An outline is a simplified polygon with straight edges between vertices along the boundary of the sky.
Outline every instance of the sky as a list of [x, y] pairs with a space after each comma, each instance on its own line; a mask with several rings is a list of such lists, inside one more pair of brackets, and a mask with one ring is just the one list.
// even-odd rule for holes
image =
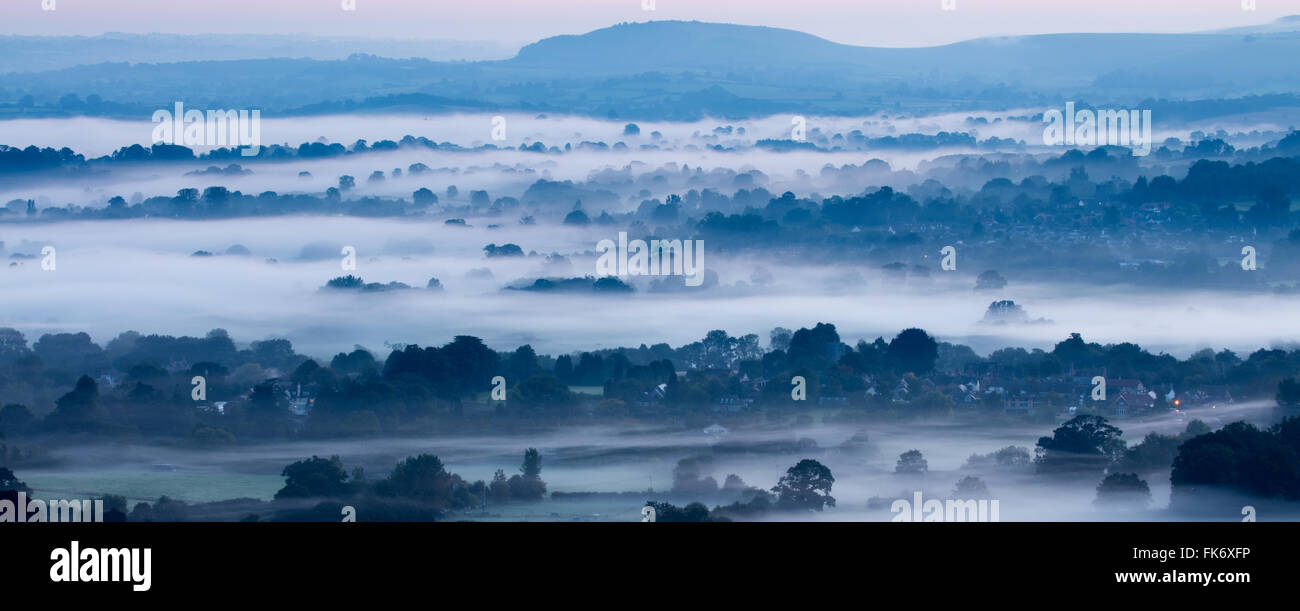
[[[1300, 11], [1300, 0], [1092, 0], [1083, 4], [1058, 0], [716, 0], [273, 0], [219, 0], [3, 0], [0, 4], [0, 35], [94, 35], [106, 32], [160, 33], [273, 33], [491, 41], [522, 44], [552, 35], [581, 33], [620, 22], [677, 19], [773, 26], [799, 30], [847, 44], [886, 46], [926, 46], [985, 36], [1069, 32], [1185, 32], [1260, 24]], [[344, 10], [349, 2], [356, 10]]]

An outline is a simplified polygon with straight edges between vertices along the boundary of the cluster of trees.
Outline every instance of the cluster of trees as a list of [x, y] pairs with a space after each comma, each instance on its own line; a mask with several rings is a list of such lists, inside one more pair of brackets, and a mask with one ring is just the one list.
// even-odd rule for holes
[[1300, 500], [1300, 417], [1290, 417], [1264, 430], [1246, 422], [1234, 422], [1219, 430], [1195, 437], [1181, 444], [1172, 466], [1171, 481], [1174, 486], [1174, 505], [1183, 504], [1205, 488], [1226, 489], [1253, 496], [1294, 501]]
[[[984, 472], [1033, 468], [1040, 477], [1071, 483], [1098, 481], [1096, 503], [1107, 508], [1145, 509], [1151, 500], [1149, 484], [1141, 476], [1171, 471], [1174, 509], [1205, 508], [1206, 496], [1224, 492], [1248, 498], [1300, 501], [1300, 417], [1289, 417], [1265, 430], [1237, 421], [1214, 432], [1202, 421], [1192, 421], [1180, 435], [1148, 434], [1139, 444], [1128, 448], [1120, 430], [1099, 416], [1085, 415], [1073, 418], [1038, 440], [1033, 460], [1025, 448], [1010, 446], [986, 455], [972, 455], [963, 468]], [[510, 476], [497, 469], [491, 481], [468, 481], [449, 471], [435, 455], [423, 454], [400, 461], [387, 478], [371, 481], [359, 466], [349, 473], [337, 456], [327, 459], [314, 456], [284, 467], [285, 483], [269, 506], [243, 500], [246, 507], [268, 513], [273, 519], [335, 520], [342, 505], [353, 506], [373, 520], [443, 519], [451, 513], [516, 502], [534, 502], [546, 498], [547, 486], [541, 478], [542, 458], [535, 448], [526, 449], [519, 472]], [[836, 478], [822, 462], [806, 458], [793, 465], [769, 491], [749, 486], [732, 473], [721, 487], [709, 473], [708, 457], [683, 458], [674, 469], [670, 497], [697, 499], [680, 508], [667, 501], [648, 501], [659, 521], [729, 521], [735, 519], [760, 519], [772, 512], [820, 511], [837, 505], [831, 493]], [[197, 509], [164, 496], [156, 504], [140, 503], [127, 515], [125, 499], [105, 497], [110, 509], [133, 521], [190, 519]], [[988, 486], [974, 474], [959, 479], [949, 499], [992, 499]], [[918, 449], [900, 454], [894, 471], [901, 476], [924, 477], [929, 473], [927, 461]], [[31, 490], [7, 468], [0, 468], [0, 494]], [[710, 510], [700, 499], [736, 499]]]
[[491, 482], [479, 481], [469, 482], [449, 471], [437, 456], [426, 454], [409, 457], [398, 463], [388, 477], [377, 481], [368, 481], [360, 467], [348, 474], [337, 456], [327, 459], [315, 457], [290, 464], [283, 471], [285, 486], [274, 495], [277, 500], [300, 499], [343, 502], [385, 500], [403, 501], [434, 509], [440, 513], [485, 507], [489, 501], [495, 504], [517, 501], [537, 501], [544, 497], [547, 485], [541, 478], [541, 456], [536, 449], [530, 448], [525, 453], [520, 473], [507, 479], [503, 470], [497, 470]]
[[[456, 208], [478, 214], [503, 214], [521, 205], [558, 222], [583, 224], [593, 222], [695, 233], [721, 248], [745, 248], [777, 241], [847, 247], [877, 258], [907, 254], [917, 244], [957, 238], [972, 242], [1014, 239], [1006, 226], [1033, 227], [1037, 232], [1104, 231], [1113, 236], [1126, 227], [1148, 231], [1266, 231], [1294, 226], [1296, 218], [1288, 203], [1300, 194], [1300, 132], [1293, 132], [1273, 147], [1240, 155], [1220, 139], [1206, 139], [1186, 147], [1179, 155], [1187, 169], [1182, 179], [1167, 175], [1147, 176], [1128, 153], [1104, 146], [1086, 153], [1075, 149], [1041, 162], [1027, 156], [1012, 161], [971, 158], [951, 168], [934, 169], [928, 179], [911, 175], [892, 180], [894, 172], [883, 162], [824, 168], [822, 178], [846, 187], [863, 184], [910, 183], [906, 194], [887, 187], [853, 196], [834, 196], [818, 201], [769, 192], [760, 185], [768, 179], [761, 172], [711, 171], [683, 166], [681, 172], [658, 170], [636, 182], [683, 186], [684, 194], [646, 200], [633, 212], [615, 213], [622, 199], [599, 175], [586, 184], [540, 179], [518, 197], [490, 198], [486, 191], [476, 190]], [[46, 207], [40, 214], [50, 217], [109, 218], [148, 216], [203, 218], [317, 212], [326, 214], [395, 215], [418, 213], [441, 200], [427, 186], [416, 189], [409, 200], [371, 197], [344, 200], [343, 195], [357, 186], [354, 176], [342, 176], [321, 195], [231, 192], [220, 186], [182, 189], [175, 197], [155, 197], [129, 203], [115, 196], [104, 209]], [[92, 162], [69, 150], [0, 147], [0, 172], [17, 173], [51, 167], [88, 172], [94, 164], [196, 159], [193, 150], [157, 143], [150, 148], [134, 145]], [[307, 142], [296, 148], [263, 147], [258, 157], [244, 158], [226, 148], [206, 156], [250, 163], [360, 154], [406, 147], [457, 148], [410, 136], [399, 141], [357, 142], [350, 147]], [[421, 177], [435, 171], [419, 163], [391, 170], [392, 176]], [[1160, 223], [1150, 226], [1148, 204], [1160, 204]], [[460, 193], [449, 186], [445, 203], [450, 206]], [[374, 172], [369, 182], [384, 180], [383, 171]]]
[[[1063, 409], [1075, 379], [1096, 374], [1137, 379], [1151, 389], [1226, 387], [1238, 398], [1274, 396], [1285, 410], [1300, 406], [1300, 384], [1292, 377], [1300, 365], [1300, 350], [1260, 349], [1244, 359], [1229, 351], [1202, 351], [1182, 360], [1166, 354], [1152, 354], [1133, 344], [1098, 345], [1073, 334], [1049, 351], [1004, 348], [982, 358], [966, 347], [938, 341], [921, 329], [906, 329], [891, 340], [843, 344], [833, 324], [819, 323], [811, 328], [774, 330], [765, 349], [754, 334], [735, 338], [717, 329], [701, 340], [674, 349], [665, 344], [545, 356], [526, 345], [508, 353], [491, 350], [478, 338], [460, 335], [444, 346], [399, 345], [381, 362], [363, 348], [336, 355], [326, 364], [296, 353], [288, 340], [256, 341], [241, 349], [219, 328], [202, 337], [175, 337], [125, 332], [101, 347], [85, 333], [46, 334], [29, 347], [22, 333], [0, 328], [0, 432], [12, 439], [44, 434], [80, 434], [182, 438], [202, 446], [222, 446], [244, 438], [366, 435], [427, 430], [436, 424], [465, 420], [467, 404], [492, 401], [488, 417], [565, 419], [575, 417], [714, 418], [713, 405], [726, 397], [752, 397], [754, 410], [790, 410], [816, 404], [819, 397], [844, 397], [844, 407], [924, 413], [953, 409], [953, 397], [935, 389], [968, 382], [971, 376], [997, 371], [997, 385], [1058, 398]], [[1002, 410], [999, 394], [986, 392], [975, 407]], [[796, 402], [789, 381], [805, 379], [806, 399]], [[891, 400], [891, 389], [910, 388], [905, 405]], [[597, 390], [598, 396], [574, 393], [577, 386]], [[1134, 456], [1135, 470], [1147, 459]], [[505, 389], [505, 400], [490, 392]]]
[[[194, 437], [195, 442], [221, 444], [235, 441], [232, 433], [271, 436], [287, 434], [288, 402], [283, 390], [268, 381], [306, 361], [286, 340], [255, 341], [240, 350], [223, 330], [214, 330], [203, 337], [176, 337], [125, 332], [101, 347], [85, 333], [47, 333], [30, 347], [20, 331], [0, 328], [0, 432], [11, 437], [75, 434], [105, 436]], [[224, 413], [213, 407], [216, 402], [243, 397]]]
[[[191, 503], [163, 496], [153, 502], [141, 502], [129, 509], [125, 497], [104, 495], [105, 521], [202, 521], [221, 520], [262, 521], [339, 521], [351, 514], [351, 519], [373, 521], [439, 521], [456, 512], [479, 511], [509, 503], [541, 501], [546, 495], [546, 483], [541, 479], [542, 459], [536, 448], [525, 451], [519, 473], [508, 477], [499, 469], [491, 482], [469, 481], [449, 471], [436, 455], [422, 454], [404, 459], [383, 479], [369, 480], [361, 466], [348, 471], [338, 456], [323, 458], [316, 456], [289, 464], [281, 471], [286, 482], [269, 503], [253, 499], [232, 499], [207, 503]], [[18, 492], [32, 493], [30, 487], [6, 467], [0, 467], [0, 498], [11, 498]]]
[[[485, 190], [471, 190], [467, 199], [452, 185], [441, 200], [429, 187], [418, 187], [409, 198], [348, 197], [358, 180], [346, 174], [317, 194], [242, 193], [219, 186], [181, 189], [174, 197], [112, 198], [101, 208], [75, 206], [36, 208], [27, 200], [13, 200], [0, 210], [2, 218], [131, 218], [138, 217], [211, 218], [307, 213], [392, 216], [429, 214], [436, 203], [446, 215], [516, 216], [526, 226], [539, 217], [566, 224], [599, 223], [651, 235], [690, 235], [723, 252], [779, 246], [801, 250], [817, 261], [855, 260], [906, 276], [928, 276], [938, 259], [930, 255], [944, 245], [963, 242], [963, 258], [1028, 279], [1067, 276], [1101, 282], [1142, 281], [1277, 289], [1277, 282], [1293, 284], [1300, 239], [1291, 202], [1300, 195], [1300, 132], [1293, 132], [1269, 148], [1235, 151], [1221, 139], [1205, 138], [1176, 153], [1159, 149], [1185, 176], [1147, 175], [1132, 155], [1106, 146], [1086, 153], [1074, 149], [1048, 160], [971, 158], [922, 176], [893, 170], [881, 161], [823, 169], [820, 177], [840, 192], [853, 193], [863, 184], [907, 184], [906, 192], [887, 186], [868, 192], [817, 199], [768, 192], [762, 172], [668, 166], [641, 175], [629, 184], [661, 190], [681, 187], [683, 193], [643, 201], [634, 211], [618, 212], [627, 197], [651, 197], [649, 188], [628, 192], [629, 180], [598, 174], [585, 183], [539, 179], [517, 197], [490, 197]], [[59, 164], [60, 171], [93, 171], [94, 164], [194, 158], [189, 148], [158, 144], [149, 149], [137, 145], [91, 163], [69, 150], [0, 148], [0, 174], [9, 159], [11, 173]], [[400, 141], [327, 145], [311, 142], [296, 148], [266, 147], [250, 163], [385, 151], [406, 146], [444, 148], [453, 146], [408, 136]], [[1232, 236], [1257, 235], [1261, 273], [1244, 275], [1223, 258], [1236, 255]], [[566, 278], [539, 280], [527, 290], [589, 289], [627, 292], [623, 283]], [[1103, 236], [1110, 242], [1141, 235], [1148, 247], [1077, 246], [1062, 253], [1060, 239], [1065, 234]], [[390, 176], [418, 178], [437, 171], [418, 163], [391, 170]], [[510, 244], [487, 247], [488, 256], [520, 256], [524, 250]], [[1187, 248], [1187, 232], [1206, 237]], [[236, 165], [209, 173], [247, 172]], [[375, 171], [368, 182], [385, 180], [385, 172]]]
[[1247, 422], [1233, 422], [1214, 432], [1200, 420], [1191, 421], [1183, 433], [1174, 436], [1151, 433], [1135, 446], [1127, 448], [1120, 429], [1098, 416], [1085, 415], [1076, 417], [1057, 428], [1052, 436], [1039, 438], [1035, 463], [1038, 473], [1058, 477], [1096, 477], [1106, 474], [1098, 488], [1098, 502], [1106, 504], [1144, 504], [1150, 497], [1148, 485], [1139, 475], [1170, 472], [1175, 507], [1194, 505], [1202, 492], [1232, 492], [1259, 498], [1300, 501], [1300, 416], [1288, 416], [1264, 431]]
[[[648, 501], [646, 505], [654, 508], [656, 522], [714, 522], [759, 518], [770, 512], [797, 512], [822, 511], [827, 507], [834, 507], [837, 503], [831, 492], [835, 479], [830, 469], [818, 461], [811, 459], [803, 459], [787, 470], [769, 491], [747, 487], [734, 475], [728, 476], [730, 490], [741, 492], [742, 499], [725, 506], [717, 506], [711, 511], [702, 502], [693, 502], [681, 507], [663, 501]], [[674, 492], [680, 494], [691, 490], [678, 490], [679, 470], [690, 469], [694, 466], [680, 464], [674, 475]], [[691, 482], [689, 474], [684, 477], [686, 482]]]
[[[365, 293], [394, 291], [411, 289], [412, 287], [404, 283], [394, 281], [386, 283], [366, 283], [361, 277], [350, 274], [333, 278], [326, 282], [324, 289], [366, 292]], [[441, 288], [441, 282], [436, 278], [431, 278], [426, 288], [436, 290]]]
[[[973, 454], [961, 468], [982, 473], [1033, 470], [1038, 476], [1073, 484], [1098, 480], [1096, 504], [1111, 508], [1144, 509], [1151, 500], [1150, 487], [1144, 478], [1169, 476], [1173, 486], [1174, 509], [1196, 509], [1216, 494], [1226, 493], [1259, 499], [1300, 500], [1300, 416], [1290, 416], [1264, 431], [1246, 422], [1234, 422], [1214, 432], [1204, 421], [1192, 420], [1183, 432], [1173, 435], [1150, 433], [1132, 447], [1122, 438], [1123, 431], [1098, 415], [1082, 415], [1071, 419], [1037, 441], [1033, 457], [1025, 447], [1009, 446], [988, 454]], [[928, 474], [927, 461], [919, 450], [908, 450], [899, 456], [895, 470], [896, 474], [915, 476]], [[959, 482], [953, 498], [986, 498], [987, 488], [977, 477], [970, 476]]]

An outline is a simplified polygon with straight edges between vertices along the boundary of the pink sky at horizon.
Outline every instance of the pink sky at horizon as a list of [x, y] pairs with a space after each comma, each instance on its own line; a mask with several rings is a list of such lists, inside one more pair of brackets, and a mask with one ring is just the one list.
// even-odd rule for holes
[[[152, 33], [270, 33], [492, 41], [519, 44], [554, 35], [581, 33], [622, 22], [679, 19], [762, 25], [799, 30], [847, 44], [890, 46], [927, 46], [986, 36], [1074, 32], [1188, 32], [1269, 23], [1284, 15], [1300, 13], [1300, 0], [1255, 0], [1255, 10], [1244, 10], [1242, 0], [1094, 0], [1084, 3], [1041, 0], [952, 0], [956, 10], [946, 11], [942, 0], [610, 0], [254, 0], [6, 0], [0, 6], [0, 35], [95, 35], [107, 32]], [[343, 10], [345, 1], [355, 2], [356, 11]], [[643, 10], [643, 2], [654, 4], [654, 10]]]

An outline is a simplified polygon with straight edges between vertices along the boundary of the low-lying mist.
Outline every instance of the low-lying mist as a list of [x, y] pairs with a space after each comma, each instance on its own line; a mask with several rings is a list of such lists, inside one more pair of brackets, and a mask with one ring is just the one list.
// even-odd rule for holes
[[[718, 273], [718, 286], [696, 291], [650, 292], [645, 278], [630, 278], [644, 290], [616, 295], [529, 292], [503, 289], [513, 281], [541, 277], [595, 275], [595, 243], [618, 236], [609, 228], [448, 226], [441, 223], [335, 217], [280, 217], [210, 221], [104, 221], [6, 226], [5, 249], [38, 257], [14, 260], [0, 273], [7, 323], [34, 338], [44, 333], [85, 331], [102, 344], [123, 331], [199, 336], [211, 328], [224, 328], [241, 340], [284, 337], [304, 353], [324, 358], [359, 345], [383, 355], [386, 342], [440, 344], [459, 334], [475, 334], [500, 351], [529, 342], [541, 353], [695, 341], [714, 328], [736, 335], [833, 322], [850, 344], [918, 325], [946, 342], [965, 343], [984, 353], [1006, 346], [1047, 348], [1076, 331], [1092, 342], [1130, 342], [1182, 356], [1206, 347], [1248, 352], [1300, 336], [1300, 300], [1294, 296], [1184, 290], [1135, 286], [1097, 288], [1070, 284], [1013, 284], [996, 291], [972, 291], [979, 267], [935, 274], [929, 281], [893, 282], [872, 266], [798, 264], [781, 256], [732, 258], [705, 251], [704, 266]], [[405, 292], [360, 293], [319, 290], [329, 279], [351, 273], [369, 282], [403, 282], [414, 288]], [[998, 324], [983, 323], [984, 312], [995, 299], [1014, 299], [1037, 322]], [[490, 243], [516, 243], [540, 256], [486, 258], [481, 248]], [[39, 254], [45, 244], [57, 247], [57, 269], [43, 271]], [[190, 256], [195, 250], [222, 253], [235, 244], [246, 246], [251, 255]], [[357, 248], [356, 270], [341, 268], [343, 245]], [[771, 272], [771, 281], [756, 282], [753, 275], [761, 268]], [[436, 276], [445, 290], [429, 291], [423, 287]], [[564, 254], [567, 260], [546, 262], [549, 253]]]
[[[469, 148], [491, 145], [514, 147], [540, 143], [548, 147], [576, 147], [565, 155], [548, 155], [514, 149], [480, 149], [475, 152], [411, 149], [327, 159], [297, 159], [287, 162], [262, 163], [234, 160], [253, 172], [242, 176], [185, 176], [189, 172], [227, 163], [202, 161], [119, 168], [91, 179], [0, 186], [0, 202], [16, 198], [37, 200], [41, 206], [69, 204], [101, 206], [112, 196], [170, 196], [180, 189], [220, 185], [245, 192], [322, 193], [344, 174], [357, 177], [357, 188], [349, 196], [410, 197], [412, 191], [424, 186], [439, 194], [449, 186], [486, 190], [494, 196], [518, 196], [537, 179], [586, 181], [601, 172], [659, 168], [667, 164], [738, 171], [758, 170], [770, 179], [764, 187], [775, 193], [790, 190], [800, 195], [853, 195], [872, 185], [842, 183], [819, 176], [823, 167], [882, 160], [900, 174], [876, 177], [879, 184], [902, 188], [920, 180], [910, 174], [944, 158], [1007, 152], [1059, 155], [1067, 149], [1043, 145], [1044, 123], [1035, 119], [1045, 108], [1028, 108], [996, 112], [975, 112], [912, 116], [882, 114], [866, 117], [802, 117], [806, 140], [823, 149], [779, 151], [754, 146], [761, 140], [791, 140], [793, 126], [790, 114], [738, 121], [711, 119], [693, 122], [636, 122], [639, 134], [624, 133], [628, 122], [559, 115], [506, 114], [505, 141], [492, 140], [494, 114], [437, 115], [340, 115], [281, 118], [266, 115], [260, 123], [261, 144], [294, 147], [307, 142], [339, 143], [349, 147], [358, 141], [398, 140], [409, 135]], [[26, 119], [1, 121], [0, 145], [67, 148], [93, 159], [134, 144], [151, 145], [154, 123], [78, 117], [62, 119]], [[1158, 147], [1167, 138], [1187, 139], [1193, 132], [1220, 133], [1239, 147], [1261, 145], [1260, 132], [1273, 133], [1295, 123], [1295, 115], [1277, 112], [1199, 121], [1158, 121], [1151, 144]], [[857, 132], [866, 138], [967, 133], [982, 143], [994, 137], [1005, 143], [994, 147], [956, 146], [881, 146], [864, 152], [835, 137]], [[374, 171], [389, 173], [420, 162], [439, 171], [419, 178], [407, 176], [373, 183], [365, 180]], [[606, 144], [608, 148], [581, 148], [583, 142]], [[633, 198], [625, 206], [634, 208], [641, 198]], [[215, 148], [198, 146], [196, 154]], [[667, 194], [651, 189], [653, 198]]]
[[[362, 467], [369, 477], [384, 477], [400, 459], [422, 453], [434, 454], [466, 480], [489, 480], [498, 468], [513, 473], [524, 447], [538, 447], [543, 457], [543, 476], [551, 492], [643, 493], [616, 497], [610, 494], [585, 499], [561, 496], [542, 504], [495, 508], [497, 519], [532, 519], [637, 520], [646, 500], [703, 501], [672, 493], [673, 469], [681, 459], [706, 459], [700, 474], [721, 481], [728, 474], [738, 475], [748, 486], [769, 489], [784, 471], [802, 458], [813, 458], [832, 469], [836, 506], [818, 515], [772, 515], [764, 519], [814, 519], [832, 521], [890, 521], [894, 516], [888, 507], [896, 498], [911, 501], [918, 490], [926, 498], [947, 499], [960, 478], [976, 475], [987, 484], [991, 499], [999, 500], [1001, 521], [1070, 521], [1219, 519], [1232, 521], [1240, 516], [1182, 516], [1170, 511], [1168, 470], [1143, 476], [1151, 485], [1152, 501], [1144, 511], [1105, 509], [1094, 504], [1096, 482], [1067, 481], [1036, 474], [1032, 466], [1006, 469], [966, 465], [967, 458], [1013, 445], [1032, 449], [1038, 437], [1049, 434], [1052, 425], [983, 426], [938, 419], [918, 422], [861, 424], [812, 422], [794, 427], [754, 427], [713, 435], [701, 431], [639, 426], [580, 426], [521, 434], [492, 434], [275, 443], [241, 447], [238, 452], [181, 450], [154, 445], [95, 445], [59, 448], [54, 454], [58, 466], [24, 471], [24, 475], [38, 496], [103, 493], [123, 495], [132, 501], [153, 501], [159, 494], [194, 503], [245, 497], [269, 500], [283, 484], [280, 468], [305, 457], [338, 455], [345, 465]], [[1271, 405], [1258, 401], [1146, 419], [1115, 420], [1131, 446], [1148, 433], [1177, 434], [1195, 417], [1217, 428], [1231, 420], [1264, 418]], [[903, 475], [893, 472], [900, 453], [921, 450], [930, 468], [924, 475]], [[1272, 514], [1269, 519], [1300, 519], [1300, 511], [1289, 517]], [[158, 471], [160, 463], [175, 471]]]

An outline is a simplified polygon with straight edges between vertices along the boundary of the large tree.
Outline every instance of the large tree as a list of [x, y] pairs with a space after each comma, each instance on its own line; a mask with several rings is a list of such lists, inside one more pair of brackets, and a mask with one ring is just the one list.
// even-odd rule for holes
[[830, 493], [835, 480], [829, 468], [814, 459], [803, 459], [789, 469], [772, 490], [778, 497], [777, 507], [786, 510], [811, 510], [822, 511], [824, 506], [835, 507], [836, 501]]
[[1111, 473], [1098, 485], [1096, 503], [1100, 505], [1139, 508], [1145, 507], [1151, 500], [1150, 490], [1146, 481], [1142, 480], [1134, 473]]
[[934, 365], [938, 357], [938, 343], [923, 330], [918, 328], [910, 328], [903, 331], [889, 343], [887, 354], [899, 373], [912, 373], [920, 375], [927, 373], [934, 369]]
[[77, 381], [73, 389], [59, 398], [54, 411], [46, 417], [46, 424], [55, 430], [66, 432], [91, 430], [99, 426], [101, 420], [98, 402], [98, 384], [88, 376], [83, 375]]
[[1093, 415], [1079, 415], [1054, 430], [1052, 437], [1041, 437], [1038, 441], [1036, 462], [1039, 473], [1100, 473], [1125, 451], [1125, 442], [1121, 439], [1122, 430], [1109, 424], [1105, 418]]
[[899, 474], [922, 474], [928, 472], [928, 463], [919, 450], [912, 449], [901, 454], [896, 464], [896, 468], [895, 472]]
[[834, 325], [826, 323], [818, 323], [813, 329], [801, 328], [791, 336], [788, 352], [789, 365], [793, 368], [806, 368], [816, 370], [823, 370], [829, 365], [838, 361], [840, 354], [840, 338]]
[[447, 471], [444, 465], [437, 456], [426, 454], [407, 458], [398, 464], [388, 479], [380, 482], [377, 488], [381, 495], [399, 497], [427, 502], [439, 509], [445, 508], [451, 499], [453, 483], [459, 479]]
[[314, 456], [309, 459], [295, 462], [283, 468], [282, 474], [286, 479], [285, 486], [275, 494], [275, 499], [296, 498], [337, 498], [347, 496], [351, 491], [347, 481], [348, 477], [338, 456], [327, 459]]

